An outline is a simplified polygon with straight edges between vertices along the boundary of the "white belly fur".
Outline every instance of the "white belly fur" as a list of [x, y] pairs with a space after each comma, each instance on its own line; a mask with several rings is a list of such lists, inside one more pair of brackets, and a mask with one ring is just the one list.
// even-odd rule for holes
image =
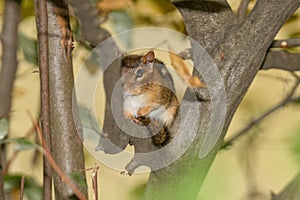
[[137, 96], [124, 96], [124, 111], [126, 111], [131, 113], [135, 116], [137, 116], [137, 114], [138, 110], [146, 105], [146, 96], [144, 95], [141, 95]]
[[[146, 106], [147, 104], [146, 99], [146, 95], [142, 94], [144, 95], [134, 96], [124, 96], [124, 111], [132, 114], [136, 117], [137, 117], [137, 113], [139, 109]], [[165, 106], [159, 106], [159, 107], [152, 111], [151, 111], [149, 115], [150, 119], [155, 119], [160, 121], [164, 123], [164, 124], [168, 124], [172, 122], [173, 121], [173, 117], [171, 113], [168, 112], [168, 110], [166, 110]]]
[[166, 110], [165, 106], [159, 106], [158, 108], [152, 111], [149, 115], [150, 118], [158, 120], [161, 122], [165, 123], [163, 124], [168, 124], [172, 122], [173, 118], [168, 111], [169, 110]]

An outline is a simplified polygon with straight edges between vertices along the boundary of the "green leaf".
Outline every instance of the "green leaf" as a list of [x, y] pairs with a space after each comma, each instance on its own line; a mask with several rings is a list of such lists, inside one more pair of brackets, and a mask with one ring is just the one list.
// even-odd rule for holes
[[[43, 195], [43, 191], [41, 186], [37, 184], [35, 180], [31, 177], [29, 177], [25, 176], [24, 191], [26, 198], [32, 200], [42, 200], [43, 198], [42, 193]], [[4, 189], [6, 192], [10, 192], [21, 189], [20, 188], [21, 184], [22, 175], [16, 174], [9, 174], [4, 177]]]
[[2, 140], [6, 137], [8, 133], [9, 125], [8, 120], [4, 118], [3, 118], [1, 119], [0, 120], [0, 140]]
[[300, 105], [300, 97], [298, 98], [293, 102], [297, 105]]
[[13, 138], [2, 140], [1, 139], [0, 144], [6, 143], [4, 144], [11, 143], [16, 143], [15, 147], [14, 148], [15, 151], [29, 150], [34, 149], [36, 149], [40, 146], [38, 145], [34, 143], [33, 143], [27, 139], [22, 137], [17, 137], [19, 138]]
[[[134, 22], [132, 18], [128, 13], [128, 12], [121, 10], [117, 11], [114, 11], [110, 13], [110, 16], [112, 20], [113, 24], [113, 28], [116, 33], [118, 33], [132, 29], [134, 26]], [[119, 39], [126, 48], [126, 49], [130, 47], [131, 45], [131, 35], [129, 34], [122, 34], [120, 38]]]
[[4, 176], [4, 190], [7, 191], [12, 191], [12, 190], [20, 188], [20, 185], [22, 176], [20, 175], [9, 175], [11, 174]]
[[84, 128], [92, 129], [98, 132], [100, 132], [99, 126], [96, 117], [93, 113], [83, 106], [80, 105], [78, 108], [79, 112], [80, 119], [83, 127]]
[[38, 65], [38, 61], [37, 44], [37, 40], [33, 39], [32, 39], [21, 32], [19, 32], [19, 38], [20, 44], [24, 54], [25, 60], [37, 66]]
[[297, 161], [300, 163], [300, 127], [299, 130], [298, 130], [294, 139], [295, 143], [294, 144], [293, 151], [295, 155]]
[[39, 146], [35, 144], [28, 140], [24, 138], [18, 138], [15, 140], [17, 143], [14, 148], [15, 151], [19, 151], [28, 150], [35, 149]]
[[76, 183], [80, 185], [81, 187], [85, 187], [85, 188], [87, 187], [86, 183], [86, 179], [81, 172], [77, 171], [73, 171], [70, 175], [72, 180]]

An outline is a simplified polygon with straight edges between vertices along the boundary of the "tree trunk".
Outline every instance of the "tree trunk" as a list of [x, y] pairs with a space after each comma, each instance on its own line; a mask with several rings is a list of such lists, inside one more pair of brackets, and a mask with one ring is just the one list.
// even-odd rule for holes
[[193, 1], [174, 1], [176, 6], [180, 11], [184, 19], [188, 34], [205, 48], [210, 54], [218, 68], [225, 84], [227, 111], [225, 123], [221, 136], [211, 152], [203, 158], [199, 158], [199, 152], [204, 144], [204, 140], [207, 133], [207, 129], [210, 122], [211, 110], [208, 102], [199, 102], [201, 114], [200, 126], [195, 141], [189, 149], [181, 158], [171, 165], [161, 170], [151, 173], [149, 181], [144, 195], [144, 199], [173, 199], [196, 199], [199, 190], [212, 163], [223, 141], [223, 139], [235, 112], [261, 65], [268, 49], [276, 34], [284, 23], [295, 11], [299, 6], [300, 0], [288, 0], [284, 1], [278, 0], [258, 1], [251, 13], [243, 20], [241, 20], [233, 14], [226, 1], [222, 0], [205, 1], [197, 0]]
[[[65, 175], [71, 178], [72, 173], [80, 174], [85, 181], [83, 146], [76, 128], [75, 120], [77, 116], [73, 116], [73, 109], [77, 109], [74, 103], [73, 107], [74, 85], [72, 61], [72, 50], [73, 40], [69, 22], [68, 5], [66, 1], [53, 0], [47, 2], [48, 19], [49, 49], [49, 67], [50, 115], [51, 147], [53, 155], [59, 167], [64, 171]], [[55, 197], [57, 200], [62, 199], [77, 199], [75, 195], [72, 191], [61, 179], [55, 172], [54, 175]], [[87, 197], [87, 187], [74, 182], [82, 193]]]
[[[40, 73], [40, 84], [41, 118], [41, 122], [42, 132], [48, 149], [51, 151], [50, 138], [51, 137], [50, 132], [50, 117], [49, 112], [50, 114], [49, 95], [49, 67], [48, 56], [49, 52], [48, 43], [48, 23], [47, 4], [47, 0], [35, 0], [35, 10], [37, 34], [38, 46], [38, 61]], [[43, 200], [52, 200], [52, 169], [50, 164], [45, 155], [43, 158], [43, 171], [44, 169], [43, 178]]]
[[[0, 74], [0, 120], [4, 118], [8, 120], [10, 116], [10, 114], [12, 99], [13, 86], [17, 69], [18, 62], [17, 59], [17, 34], [18, 26], [20, 18], [20, 8], [21, 0], [6, 0], [5, 3], [4, 14], [3, 29], [1, 34], [2, 48], [2, 66]], [[0, 144], [0, 200], [4, 200], [5, 196], [3, 185], [3, 172], [2, 170], [5, 165], [6, 153], [5, 146]]]

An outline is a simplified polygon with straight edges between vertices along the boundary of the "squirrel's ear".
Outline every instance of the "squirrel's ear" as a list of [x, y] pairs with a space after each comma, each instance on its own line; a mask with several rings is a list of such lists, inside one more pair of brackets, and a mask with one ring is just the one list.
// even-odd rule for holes
[[148, 61], [149, 62], [152, 63], [155, 59], [155, 55], [153, 51], [149, 51], [146, 55], [143, 56], [142, 60], [145, 65]]

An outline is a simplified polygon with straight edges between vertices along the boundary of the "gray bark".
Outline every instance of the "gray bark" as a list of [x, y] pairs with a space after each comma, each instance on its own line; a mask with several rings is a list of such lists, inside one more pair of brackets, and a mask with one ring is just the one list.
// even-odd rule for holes
[[199, 159], [199, 152], [202, 146], [207, 127], [210, 122], [210, 113], [207, 102], [199, 103], [202, 115], [200, 125], [196, 139], [189, 150], [178, 160], [170, 166], [158, 171], [151, 173], [144, 197], [144, 199], [196, 199], [198, 192], [222, 142], [232, 118], [237, 108], [253, 79], [260, 68], [269, 47], [279, 29], [289, 17], [293, 14], [300, 4], [300, 0], [289, 0], [283, 1], [279, 0], [259, 1], [247, 18], [240, 20], [234, 16], [226, 2], [222, 0], [216, 1], [204, 1], [196, 0], [194, 1], [174, 1], [184, 18], [187, 29], [187, 33], [200, 43], [210, 53], [219, 69], [225, 85], [227, 100], [227, 112], [225, 124], [220, 138], [214, 148], [206, 157]]
[[[77, 172], [85, 179], [83, 145], [76, 128], [75, 119], [73, 115], [73, 98], [74, 82], [72, 60], [72, 50], [73, 40], [69, 22], [68, 7], [66, 1], [54, 1], [47, 1], [48, 20], [49, 48], [49, 81], [50, 103], [50, 115], [51, 147], [53, 156], [58, 165], [67, 177], [71, 178], [72, 173]], [[77, 199], [77, 198], [70, 188], [62, 180], [55, 172], [54, 175], [55, 199]], [[87, 197], [87, 188], [77, 183], [74, 183], [80, 191]]]

